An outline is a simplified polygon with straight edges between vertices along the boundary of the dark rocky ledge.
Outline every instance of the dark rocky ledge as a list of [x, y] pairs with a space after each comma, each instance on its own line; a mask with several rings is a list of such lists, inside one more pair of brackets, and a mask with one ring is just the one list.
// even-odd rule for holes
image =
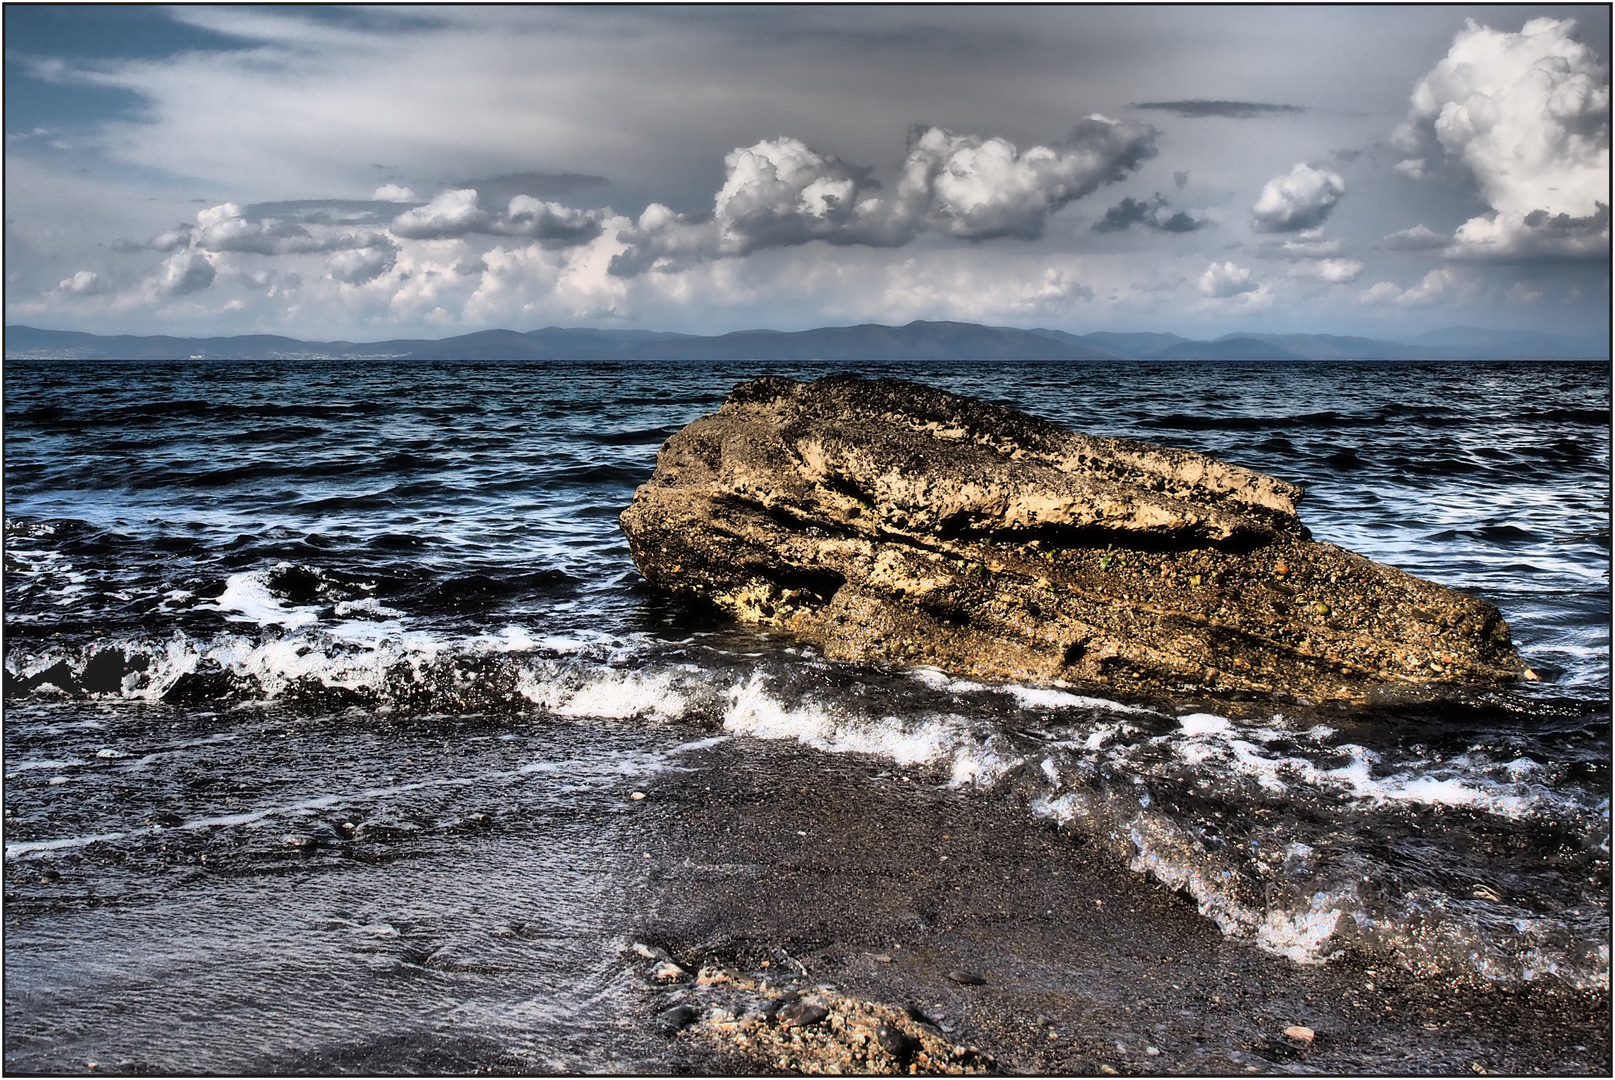
[[1102, 685], [1125, 692], [1278, 692], [1316, 699], [1362, 700], [1379, 688], [1498, 683], [1535, 677], [1520, 661], [1496, 606], [1312, 539], [1295, 512], [1303, 491], [1293, 484], [1193, 452], [1122, 439], [1085, 436], [1022, 413], [906, 382], [835, 376], [807, 384], [772, 376], [737, 386], [719, 410], [688, 425], [663, 444], [654, 474], [620, 518], [635, 561], [647, 580], [677, 593], [703, 598], [745, 623], [788, 632], [835, 659], [929, 665], [975, 677]]

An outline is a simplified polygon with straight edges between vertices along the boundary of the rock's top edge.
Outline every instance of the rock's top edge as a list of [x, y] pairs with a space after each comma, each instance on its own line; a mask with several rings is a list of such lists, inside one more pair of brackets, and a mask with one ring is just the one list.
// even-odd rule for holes
[[[849, 374], [834, 374], [808, 383], [772, 375], [737, 385], [725, 400], [722, 411], [773, 414], [770, 420], [786, 432], [829, 423], [838, 429], [865, 425], [903, 430], [941, 442], [976, 447], [1025, 466], [1041, 466], [1109, 488], [1118, 485], [1249, 519], [1245, 528], [1230, 525], [1223, 534], [1199, 535], [1195, 540], [1266, 539], [1272, 534], [1309, 536], [1296, 511], [1305, 493], [1300, 485], [1193, 451], [1123, 438], [1087, 435], [1017, 410], [904, 380], [863, 378]], [[1113, 518], [1108, 527], [1127, 531], [1127, 521]], [[1142, 530], [1160, 535], [1161, 527]]]

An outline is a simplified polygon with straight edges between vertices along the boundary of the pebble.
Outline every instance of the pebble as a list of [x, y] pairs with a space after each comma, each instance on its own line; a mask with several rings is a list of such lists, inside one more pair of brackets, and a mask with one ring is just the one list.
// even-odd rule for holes
[[699, 1013], [697, 1009], [687, 1004], [681, 1004], [662, 1011], [657, 1014], [658, 1027], [666, 1033], [672, 1034], [682, 1030], [695, 1023], [699, 1017]]
[[641, 791], [636, 791], [631, 794], [631, 799], [634, 801], [641, 801], [646, 798], [646, 794]]
[[296, 833], [289, 833], [282, 836], [282, 844], [299, 849], [313, 849], [317, 843], [316, 839], [308, 834]]
[[664, 984], [678, 982], [688, 974], [686, 970], [671, 961], [663, 961], [653, 968], [650, 974], [651, 981]]
[[885, 1023], [880, 1023], [875, 1030], [877, 1042], [888, 1054], [902, 1062], [909, 1058], [919, 1046], [919, 1040]]
[[963, 985], [985, 985], [987, 981], [984, 977], [973, 972], [962, 970], [954, 970], [947, 973], [947, 978], [956, 983]]
[[891, 963], [893, 959], [889, 954], [875, 954], [870, 958], [880, 963]]
[[1284, 1029], [1283, 1035], [1294, 1040], [1307, 1043], [1313, 1042], [1315, 1035], [1314, 1030], [1309, 1027], [1300, 1025], [1293, 1025]]
[[789, 1028], [808, 1027], [825, 1019], [830, 1014], [826, 1008], [798, 999], [781, 1007], [775, 1015], [775, 1019], [782, 1027]]

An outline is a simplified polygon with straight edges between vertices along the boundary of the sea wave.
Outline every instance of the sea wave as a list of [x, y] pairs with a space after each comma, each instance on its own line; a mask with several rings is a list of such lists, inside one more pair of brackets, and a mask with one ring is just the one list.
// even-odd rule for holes
[[[1434, 746], [1368, 738], [1359, 720], [1247, 710], [1241, 715], [1101, 697], [1062, 687], [983, 683], [924, 668], [902, 674], [832, 665], [800, 650], [737, 651], [645, 636], [545, 632], [516, 624], [477, 636], [451, 637], [407, 628], [378, 601], [355, 601], [346, 621], [321, 619], [247, 575], [235, 580], [212, 603], [242, 619], [241, 632], [14, 648], [6, 663], [8, 693], [31, 700], [65, 696], [214, 707], [255, 706], [328, 711], [356, 706], [380, 719], [402, 713], [486, 713], [686, 724], [745, 738], [792, 740], [824, 752], [874, 755], [963, 791], [1008, 786], [1021, 794], [1032, 818], [1053, 822], [1192, 901], [1222, 932], [1299, 963], [1320, 963], [1351, 952], [1382, 957], [1422, 973], [1514, 982], [1549, 974], [1579, 989], [1599, 986], [1609, 978], [1607, 920], [1595, 883], [1609, 871], [1609, 799], [1596, 780], [1475, 736]], [[1540, 866], [1527, 888], [1518, 874], [1545, 851], [1562, 866], [1545, 888]], [[1418, 845], [1434, 842], [1440, 858], [1419, 858]]]

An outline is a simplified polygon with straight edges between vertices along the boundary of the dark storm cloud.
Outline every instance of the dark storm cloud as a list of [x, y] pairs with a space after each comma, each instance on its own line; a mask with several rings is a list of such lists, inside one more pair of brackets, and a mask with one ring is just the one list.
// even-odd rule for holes
[[1151, 199], [1142, 201], [1127, 197], [1107, 211], [1103, 218], [1093, 224], [1092, 229], [1098, 232], [1118, 232], [1127, 230], [1135, 225], [1164, 232], [1183, 233], [1195, 231], [1209, 224], [1206, 220], [1196, 218], [1186, 212], [1169, 213], [1169, 202], [1157, 192]]
[[1297, 113], [1306, 111], [1305, 107], [1294, 105], [1224, 100], [1188, 99], [1187, 100], [1133, 103], [1134, 108], [1167, 111], [1181, 117], [1195, 118], [1216, 117], [1235, 119], [1252, 119], [1288, 113]]

